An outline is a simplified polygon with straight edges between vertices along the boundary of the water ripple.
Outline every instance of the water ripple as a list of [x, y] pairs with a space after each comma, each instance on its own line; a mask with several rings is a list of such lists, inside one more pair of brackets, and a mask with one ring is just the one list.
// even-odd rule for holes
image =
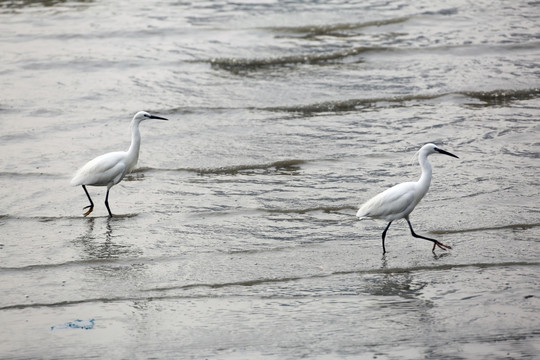
[[171, 291], [182, 290], [188, 290], [200, 288], [215, 289], [234, 287], [250, 287], [275, 283], [286, 283], [321, 278], [328, 278], [336, 276], [351, 275], [357, 275], [380, 274], [384, 275], [395, 274], [406, 274], [423, 271], [446, 271], [463, 268], [474, 268], [481, 269], [505, 267], [535, 267], [540, 265], [540, 262], [533, 262], [519, 261], [517, 262], [483, 263], [461, 264], [448, 264], [433, 266], [428, 265], [403, 268], [383, 268], [339, 271], [319, 274], [313, 274], [305, 276], [294, 276], [271, 278], [265, 278], [251, 279], [219, 283], [197, 283], [151, 288], [141, 290], [141, 292], [155, 292], [157, 295], [127, 296], [118, 296], [91, 298], [76, 300], [68, 300], [48, 303], [16, 304], [1, 306], [0, 311], [5, 310], [18, 310], [22, 309], [48, 307], [52, 308], [57, 307], [63, 307], [87, 303], [100, 303], [162, 300], [171, 299], [190, 299], [213, 298], [215, 294], [198, 294], [170, 295], [162, 294]]

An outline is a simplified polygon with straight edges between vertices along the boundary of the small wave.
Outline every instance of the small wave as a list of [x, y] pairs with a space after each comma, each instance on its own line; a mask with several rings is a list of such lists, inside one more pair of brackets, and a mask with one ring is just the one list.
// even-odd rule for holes
[[[263, 109], [267, 111], [301, 113], [306, 114], [330, 112], [345, 112], [356, 111], [368, 108], [374, 108], [379, 106], [390, 107], [392, 106], [401, 107], [406, 103], [414, 101], [429, 101], [459, 95], [464, 98], [457, 101], [460, 101], [467, 105], [467, 98], [472, 98], [477, 100], [473, 105], [480, 106], [484, 106], [505, 105], [515, 101], [534, 99], [540, 97], [540, 88], [535, 88], [531, 89], [522, 89], [516, 90], [504, 89], [500, 89], [489, 91], [461, 91], [433, 94], [421, 94], [359, 99], [354, 99], [335, 101], [329, 101], [305, 105], [268, 107]], [[477, 101], [481, 101], [479, 105]]]
[[88, 303], [103, 303], [120, 302], [166, 300], [177, 299], [208, 298], [216, 296], [211, 293], [202, 295], [180, 294], [165, 295], [163, 292], [196, 289], [200, 288], [217, 289], [231, 287], [248, 287], [276, 283], [283, 283], [322, 278], [347, 275], [386, 274], [394, 274], [409, 273], [419, 271], [445, 271], [462, 268], [479, 268], [483, 269], [488, 268], [526, 266], [539, 266], [540, 262], [524, 262], [481, 263], [463, 264], [446, 264], [434, 266], [423, 266], [399, 268], [385, 268], [350, 270], [320, 273], [304, 276], [294, 276], [270, 278], [249, 279], [237, 281], [218, 283], [198, 283], [150, 288], [141, 290], [142, 293], [159, 293], [158, 295], [124, 296], [96, 298], [70, 300], [46, 303], [15, 304], [0, 306], [0, 311], [7, 310], [17, 310], [29, 308], [53, 307], [64, 307]]
[[45, 307], [49, 308], [62, 307], [82, 304], [89, 303], [96, 303], [94, 302], [102, 303], [118, 301], [141, 300], [125, 297], [118, 297], [116, 298], [99, 298], [85, 299], [64, 301], [45, 303], [16, 304], [1, 306], [0, 311], [5, 310], [16, 310], [30, 308], [38, 308]]
[[[343, 23], [329, 24], [313, 25], [291, 26], [267, 27], [263, 29], [266, 29], [274, 32], [297, 35], [296, 34], [304, 35], [303, 38], [309, 38], [322, 36], [345, 37], [358, 35], [358, 30], [374, 27], [380, 27], [403, 23], [411, 20], [413, 16], [407, 16], [403, 17], [400, 17], [353, 23]], [[428, 15], [441, 15], [445, 16], [456, 15], [458, 12], [458, 8], [452, 8], [442, 9], [438, 11], [427, 11], [420, 14], [424, 16]]]
[[528, 224], [525, 223], [521, 224], [512, 224], [499, 226], [485, 227], [471, 228], [467, 229], [447, 230], [432, 230], [431, 233], [436, 234], [452, 234], [461, 233], [476, 232], [483, 231], [504, 230], [508, 229], [513, 230], [526, 230], [540, 226], [540, 223], [534, 223]]
[[66, 220], [89, 221], [92, 219], [102, 218], [108, 221], [112, 221], [132, 218], [138, 216], [140, 213], [127, 213], [125, 214], [113, 214], [112, 218], [107, 215], [99, 216], [93, 216], [85, 217], [81, 214], [82, 215], [56, 216], [20, 216], [8, 214], [0, 214], [0, 219], [6, 220], [21, 221], [53, 222], [55, 221]]
[[388, 50], [387, 48], [379, 47], [357, 47], [331, 52], [326, 52], [302, 54], [289, 55], [277, 57], [261, 58], [215, 58], [210, 60], [204, 61], [210, 63], [213, 68], [226, 70], [236, 74], [239, 74], [264, 68], [275, 67], [281, 67], [302, 64], [306, 64], [317, 65], [338, 62], [350, 57], [356, 56], [366, 52]]
[[7, 177], [11, 178], [16, 177], [56, 177], [56, 178], [65, 176], [58, 174], [47, 173], [39, 172], [41, 173], [25, 172], [0, 172], [0, 177]]
[[[343, 37], [348, 35], [352, 31], [370, 27], [377, 27], [401, 23], [408, 21], [410, 17], [401, 17], [399, 18], [376, 20], [366, 22], [352, 23], [324, 24], [326, 25], [311, 25], [283, 27], [273, 27], [265, 28], [271, 31], [282, 33], [303, 34], [303, 38], [308, 38], [322, 36], [326, 36]], [[354, 37], [359, 34], [353, 33]]]
[[505, 105], [512, 102], [532, 99], [540, 97], [540, 88], [535, 88], [531, 89], [521, 89], [517, 90], [507, 89], [498, 89], [490, 91], [468, 91], [460, 92], [460, 94], [479, 100], [488, 106]]
[[[314, 50], [310, 52], [277, 56], [259, 57], [252, 58], [246, 57], [218, 57], [210, 59], [202, 59], [187, 61], [194, 63], [209, 63], [212, 68], [219, 70], [225, 70], [237, 75], [249, 74], [259, 70], [278, 68], [289, 68], [294, 66], [306, 64], [311, 65], [326, 65], [356, 63], [361, 63], [365, 61], [360, 55], [372, 53], [388, 54], [388, 53], [409, 55], [412, 54], [422, 54], [432, 52], [447, 52], [453, 50], [460, 52], [465, 51], [470, 51], [471, 45], [467, 44], [447, 45], [436, 45], [425, 47], [411, 47], [391, 45], [382, 45], [346, 47], [330, 50], [324, 49]], [[508, 44], [493, 46], [480, 46], [483, 50], [496, 52], [507, 51], [511, 51], [528, 50], [538, 45], [537, 43], [517, 44], [506, 45]], [[316, 36], [327, 31], [324, 26], [319, 28], [315, 27], [314, 34], [305, 36]], [[403, 35], [399, 33], [389, 33], [385, 36], [392, 37]], [[333, 26], [327, 26], [331, 29]]]
[[502, 153], [505, 154], [509, 155], [523, 158], [523, 157], [527, 158], [536, 159], [540, 158], [540, 152], [512, 150], [506, 147], [502, 149]]
[[23, 9], [23, 8], [36, 6], [51, 7], [58, 5], [67, 6], [77, 6], [77, 4], [73, 5], [74, 4], [68, 4], [63, 0], [35, 0], [33, 1], [4, 1], [0, 2], [0, 8], [1, 12], [5, 12], [6, 10]]
[[263, 109], [268, 111], [283, 112], [294, 112], [307, 114], [329, 112], [345, 112], [354, 111], [367, 108], [376, 107], [378, 103], [384, 103], [386, 108], [394, 104], [397, 106], [402, 106], [402, 103], [417, 100], [429, 100], [444, 96], [447, 94], [442, 94], [440, 95], [414, 95], [398, 96], [374, 98], [358, 99], [353, 99], [337, 101], [329, 101], [312, 104], [296, 106], [284, 106], [270, 107]]
[[125, 258], [121, 259], [115, 258], [91, 258], [87, 259], [73, 260], [59, 263], [52, 263], [32, 264], [12, 267], [0, 266], [0, 271], [7, 272], [19, 272], [41, 270], [65, 268], [80, 267], [103, 265], [110, 265], [112, 264], [116, 266], [139, 264], [150, 260], [154, 260], [155, 258], [150, 259], [144, 258]]
[[219, 283], [199, 283], [160, 287], [141, 290], [146, 292], [180, 290], [187, 290], [197, 288], [206, 288], [215, 289], [240, 286], [254, 286], [272, 283], [282, 283], [321, 278], [325, 278], [337, 276], [360, 274], [358, 275], [373, 274], [390, 274], [409, 273], [419, 271], [446, 271], [454, 269], [473, 267], [478, 268], [510, 267], [517, 266], [539, 266], [540, 262], [524, 262], [481, 263], [463, 264], [446, 264], [431, 266], [427, 265], [423, 266], [400, 268], [386, 268], [366, 269], [350, 270], [320, 273], [304, 276], [294, 276], [270, 278], [261, 278]]
[[436, 11], [427, 11], [421, 14], [424, 15], [445, 15], [443, 16], [455, 15], [458, 13], [458, 9], [456, 8], [446, 8], [448, 9], [443, 9]]
[[230, 255], [246, 255], [255, 254], [280, 252], [284, 252], [289, 250], [293, 248], [298, 246], [280, 246], [276, 247], [266, 248], [244, 249], [231, 249], [223, 252]]
[[325, 206], [315, 207], [300, 209], [266, 209], [260, 208], [258, 210], [270, 213], [281, 214], [303, 214], [311, 212], [337, 213], [344, 210], [356, 210], [358, 207], [347, 205], [345, 206]]
[[245, 172], [252, 172], [260, 170], [270, 170], [290, 172], [294, 172], [300, 170], [300, 165], [306, 164], [309, 160], [303, 160], [294, 159], [290, 160], [283, 160], [267, 163], [257, 164], [234, 165], [215, 168], [181, 168], [161, 169], [146, 167], [137, 169], [136, 172], [151, 171], [167, 171], [186, 172], [195, 173], [199, 175], [219, 175], [223, 174], [232, 175]]

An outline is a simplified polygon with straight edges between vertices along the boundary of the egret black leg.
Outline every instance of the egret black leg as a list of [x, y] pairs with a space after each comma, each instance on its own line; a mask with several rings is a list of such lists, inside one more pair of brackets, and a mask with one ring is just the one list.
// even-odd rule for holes
[[436, 246], [444, 250], [449, 249], [451, 249], [451, 247], [440, 242], [434, 239], [422, 236], [415, 233], [409, 220], [410, 219], [406, 219], [410, 229], [411, 233], [413, 237], [420, 238], [431, 241], [434, 243], [432, 251], [434, 251]]
[[105, 202], [106, 207], [109, 213], [109, 217], [113, 217], [113, 216], [109, 207], [108, 201], [109, 191], [111, 189], [107, 189], [106, 195]]
[[390, 226], [392, 222], [391, 220], [386, 227], [382, 234], [382, 240], [383, 254], [387, 253], [386, 252], [385, 247], [385, 239], [387, 231]]
[[82, 185], [82, 187], [85, 192], [87, 196], [89, 201], [90, 201], [90, 205], [87, 206], [83, 208], [83, 210], [88, 208], [88, 210], [83, 214], [85, 217], [89, 215], [93, 210], [94, 206], [93, 202], [85, 186], [86, 185]]

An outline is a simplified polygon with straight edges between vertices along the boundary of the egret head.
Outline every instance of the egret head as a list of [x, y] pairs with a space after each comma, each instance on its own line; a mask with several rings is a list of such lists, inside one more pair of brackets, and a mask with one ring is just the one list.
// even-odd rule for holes
[[438, 153], [443, 154], [457, 158], [459, 157], [442, 149], [441, 149], [434, 144], [430, 143], [426, 144], [421, 148], [419, 152], [423, 152], [427, 155], [426, 156], [434, 153]]
[[144, 111], [139, 111], [138, 114], [137, 112], [133, 118], [134, 123], [135, 122], [140, 122], [144, 120], [152, 119], [165, 120], [169, 120], [167, 119], [162, 117], [156, 116]]

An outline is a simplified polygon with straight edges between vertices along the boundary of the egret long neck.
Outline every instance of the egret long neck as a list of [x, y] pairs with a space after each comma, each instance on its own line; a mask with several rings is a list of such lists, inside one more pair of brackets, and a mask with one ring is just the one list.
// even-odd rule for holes
[[130, 166], [129, 170], [131, 170], [135, 167], [138, 160], [141, 138], [139, 130], [139, 122], [132, 121], [131, 125], [131, 130], [132, 134], [130, 147], [127, 152], [128, 156], [128, 160], [127, 162]]
[[425, 195], [429, 188], [432, 176], [432, 168], [430, 163], [426, 155], [422, 154], [420, 154], [419, 159], [419, 163], [421, 167], [422, 171], [422, 173], [418, 183], [420, 191]]

